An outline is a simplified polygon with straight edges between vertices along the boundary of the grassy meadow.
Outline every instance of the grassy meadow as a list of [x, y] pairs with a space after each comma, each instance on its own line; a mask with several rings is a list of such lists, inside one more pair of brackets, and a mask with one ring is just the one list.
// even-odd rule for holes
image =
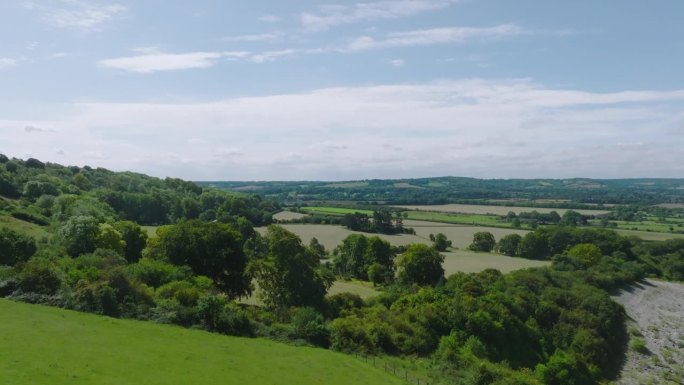
[[41, 239], [43, 237], [48, 235], [48, 232], [42, 227], [38, 225], [15, 218], [11, 216], [0, 215], [0, 228], [8, 228], [15, 231], [25, 234], [29, 235], [37, 239]]
[[231, 337], [172, 326], [111, 318], [47, 307], [0, 300], [0, 383], [11, 385], [145, 384], [149, 385], [198, 384], [206, 385], [255, 384], [291, 384], [295, 385], [320, 384], [403, 384], [401, 380], [354, 357], [322, 349], [291, 346], [266, 340]]

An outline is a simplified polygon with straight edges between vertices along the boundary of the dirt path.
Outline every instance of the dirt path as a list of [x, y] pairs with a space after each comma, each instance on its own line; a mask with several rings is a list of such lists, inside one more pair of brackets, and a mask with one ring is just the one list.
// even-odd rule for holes
[[684, 285], [675, 283], [648, 280], [643, 283], [622, 291], [618, 296], [612, 297], [618, 302], [622, 304], [631, 320], [628, 324], [630, 339], [630, 344], [621, 378], [616, 383], [622, 385], [671, 384], [684, 384]]

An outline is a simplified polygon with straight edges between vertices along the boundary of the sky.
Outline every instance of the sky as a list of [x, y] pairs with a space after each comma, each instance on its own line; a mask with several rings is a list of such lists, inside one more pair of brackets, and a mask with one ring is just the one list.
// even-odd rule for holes
[[194, 180], [337, 180], [455, 176], [490, 178], [595, 178], [684, 177], [684, 0], [408, 0], [362, 1], [82, 0], [5, 0], [0, 3], [0, 153], [23, 159], [31, 157], [67, 165], [86, 165]]

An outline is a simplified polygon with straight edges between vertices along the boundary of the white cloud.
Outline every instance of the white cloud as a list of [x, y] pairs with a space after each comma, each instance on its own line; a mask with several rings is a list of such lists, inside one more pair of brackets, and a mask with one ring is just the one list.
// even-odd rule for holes
[[323, 5], [315, 12], [305, 12], [300, 15], [300, 21], [305, 28], [312, 30], [324, 30], [335, 26], [384, 19], [391, 19], [404, 17], [424, 12], [446, 8], [459, 1], [455, 0], [395, 0], [393, 1], [384, 1], [360, 3], [355, 3], [352, 5]]
[[103, 67], [118, 69], [130, 72], [145, 73], [202, 68], [212, 67], [221, 60], [234, 60], [248, 56], [248, 52], [197, 52], [174, 54], [159, 52], [151, 52], [147, 51], [142, 55], [101, 60], [98, 64]]
[[[458, 175], [488, 177], [628, 177], [651, 176], [673, 177], [682, 174], [682, 165], [671, 160], [684, 158], [684, 136], [678, 133], [684, 101], [684, 91], [630, 91], [603, 93], [548, 87], [526, 80], [497, 80], [463, 79], [427, 83], [328, 88], [293, 94], [235, 98], [204, 103], [166, 104], [144, 103], [83, 103], [74, 105], [70, 116], [59, 120], [49, 116], [37, 121], [0, 121], [0, 143], [17, 154], [29, 152], [40, 158], [81, 165], [95, 161], [97, 166], [198, 179], [341, 179], [438, 175]], [[54, 127], [59, 133], [48, 136], [37, 135], [30, 142], [13, 133], [16, 127]], [[53, 158], [56, 146], [66, 153], [59, 158]]]
[[251, 34], [225, 37], [223, 40], [225, 41], [238, 42], [254, 42], [271, 41], [275, 41], [284, 37], [283, 33], [275, 31], [277, 32], [264, 33], [262, 34]]
[[51, 25], [59, 28], [78, 29], [76, 30], [91, 31], [101, 29], [104, 25], [125, 13], [128, 9], [124, 6], [119, 4], [99, 1], [71, 0], [37, 0], [23, 2], [26, 8], [41, 12], [46, 21]]
[[439, 28], [390, 33], [386, 37], [377, 39], [372, 37], [364, 36], [354, 39], [347, 47], [347, 51], [361, 51], [382, 48], [422, 46], [441, 44], [462, 44], [473, 40], [494, 39], [520, 35], [527, 33], [522, 27], [510, 24], [497, 25], [499, 26], [480, 28], [462, 27]]
[[23, 130], [27, 133], [54, 133], [57, 132], [53, 129], [46, 129], [39, 127], [31, 125], [26, 125]]
[[18, 63], [19, 62], [15, 59], [9, 58], [0, 58], [0, 70], [16, 66]]
[[400, 68], [405, 66], [406, 64], [405, 60], [403, 59], [393, 59], [389, 61], [390, 65], [391, 65], [396, 68]]

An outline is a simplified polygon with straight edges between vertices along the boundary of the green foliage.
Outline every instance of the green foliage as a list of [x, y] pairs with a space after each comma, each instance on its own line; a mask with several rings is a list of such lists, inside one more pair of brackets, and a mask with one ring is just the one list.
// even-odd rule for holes
[[518, 234], [510, 234], [502, 237], [496, 245], [495, 247], [495, 251], [501, 254], [512, 256], [517, 256], [519, 246], [522, 240], [522, 236]]
[[493, 234], [489, 232], [476, 232], [473, 237], [473, 241], [468, 247], [469, 250], [480, 252], [491, 252], [496, 245], [496, 241]]
[[123, 254], [124, 249], [126, 246], [126, 242], [122, 238], [121, 233], [115, 229], [112, 225], [104, 223], [99, 225], [99, 231], [95, 239], [95, 244], [96, 248], [112, 250], [119, 254]]
[[37, 250], [35, 240], [31, 237], [6, 228], [0, 228], [0, 265], [14, 265], [19, 262], [27, 261], [30, 257], [34, 255]]
[[147, 232], [142, 229], [141, 226], [134, 222], [130, 221], [120, 221], [113, 224], [114, 228], [120, 233], [122, 239], [125, 243], [123, 254], [129, 263], [133, 263], [137, 261], [141, 258], [142, 252], [146, 245], [148, 237]]
[[100, 233], [99, 221], [95, 217], [89, 216], [74, 216], [65, 222], [59, 229], [58, 234], [64, 244], [68, 254], [75, 257], [84, 254], [93, 252], [97, 247], [97, 238]]
[[195, 274], [208, 276], [213, 280], [218, 288], [232, 298], [248, 295], [251, 291], [251, 285], [250, 278], [245, 272], [247, 261], [243, 248], [244, 241], [241, 235], [233, 226], [214, 222], [209, 223], [196, 220], [182, 222], [176, 225], [163, 226], [157, 230], [157, 236], [149, 240], [147, 254], [156, 258], [162, 258], [173, 264], [189, 266]]
[[445, 251], [452, 246], [452, 242], [448, 240], [446, 236], [442, 233], [435, 234], [437, 235], [430, 234], [430, 239], [433, 243], [433, 247], [437, 250], [441, 252]]
[[156, 288], [171, 282], [190, 278], [192, 272], [188, 266], [178, 266], [163, 261], [144, 258], [135, 263], [128, 265], [126, 269], [132, 277], [138, 281], [150, 286]]
[[264, 253], [250, 263], [249, 270], [256, 279], [261, 291], [261, 298], [267, 306], [274, 308], [286, 308], [292, 306], [309, 306], [317, 308], [323, 307], [325, 293], [335, 279], [320, 263], [316, 254], [311, 250], [303, 246], [301, 240], [294, 234], [279, 226], [270, 225], [264, 239], [267, 248]]
[[53, 295], [59, 290], [62, 283], [62, 278], [60, 273], [50, 261], [42, 258], [33, 258], [21, 267], [18, 276], [18, 286], [20, 290], [26, 293], [34, 293], [48, 295]]
[[301, 308], [296, 308], [293, 312], [290, 325], [293, 338], [306, 340], [312, 344], [323, 347], [327, 347], [329, 344], [329, 331], [321, 314], [313, 308], [309, 307], [305, 307]]
[[444, 261], [444, 256], [439, 253], [436, 249], [420, 244], [412, 245], [401, 255], [397, 265], [399, 269], [398, 277], [400, 281], [408, 284], [427, 285], [434, 285], [442, 279], [444, 275], [444, 271], [442, 264]]

